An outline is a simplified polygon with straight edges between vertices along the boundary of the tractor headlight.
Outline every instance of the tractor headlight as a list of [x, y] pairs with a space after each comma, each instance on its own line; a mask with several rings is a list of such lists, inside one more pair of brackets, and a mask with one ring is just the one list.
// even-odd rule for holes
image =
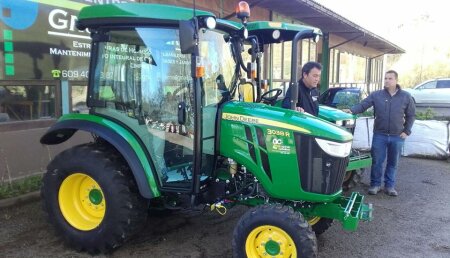
[[350, 154], [352, 143], [351, 141], [343, 143], [342, 143], [315, 138], [316, 141], [323, 151], [327, 153], [327, 154], [331, 156], [343, 158], [348, 156]]
[[338, 126], [353, 127], [355, 124], [355, 120], [353, 119], [349, 119], [345, 120], [339, 120], [335, 122], [337, 126], [338, 124]]
[[348, 121], [347, 119], [345, 125], [348, 126], [354, 126], [355, 124], [355, 120], [353, 119], [349, 119]]

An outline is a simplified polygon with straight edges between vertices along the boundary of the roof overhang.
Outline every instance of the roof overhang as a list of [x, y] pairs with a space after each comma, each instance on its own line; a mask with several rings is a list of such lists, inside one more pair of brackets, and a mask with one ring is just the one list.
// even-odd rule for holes
[[287, 1], [271, 0], [248, 0], [250, 6], [257, 6], [291, 17], [308, 25], [320, 28], [322, 32], [332, 34], [344, 39], [344, 42], [353, 42], [368, 48], [371, 48], [383, 54], [400, 54], [405, 53], [405, 50], [383, 38], [369, 31], [345, 18], [320, 4], [311, 0], [291, 0]]

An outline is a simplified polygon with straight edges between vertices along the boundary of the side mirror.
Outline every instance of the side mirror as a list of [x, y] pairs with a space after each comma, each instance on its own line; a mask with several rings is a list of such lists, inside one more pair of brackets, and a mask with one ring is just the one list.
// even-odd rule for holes
[[196, 45], [196, 41], [194, 36], [196, 33], [195, 24], [195, 20], [191, 19], [192, 20], [183, 21], [183, 20], [179, 22], [179, 36], [181, 53], [184, 54], [189, 54], [193, 53]]

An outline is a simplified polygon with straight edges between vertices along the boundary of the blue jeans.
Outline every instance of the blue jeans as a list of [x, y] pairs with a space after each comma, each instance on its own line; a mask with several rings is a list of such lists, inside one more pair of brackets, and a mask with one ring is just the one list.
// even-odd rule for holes
[[399, 135], [387, 135], [378, 133], [374, 133], [372, 141], [372, 145], [371, 152], [372, 156], [371, 177], [371, 186], [381, 186], [381, 182], [382, 174], [383, 167], [382, 166], [385, 160], [387, 154], [387, 161], [385, 170], [384, 177], [385, 188], [390, 188], [395, 187], [395, 181], [397, 169], [402, 147], [403, 147], [404, 141]]

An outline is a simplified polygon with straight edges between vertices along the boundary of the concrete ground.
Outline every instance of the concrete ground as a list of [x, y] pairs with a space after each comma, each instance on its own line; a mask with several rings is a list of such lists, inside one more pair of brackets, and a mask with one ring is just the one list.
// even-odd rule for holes
[[[367, 196], [366, 200], [374, 205], [374, 221], [360, 224], [357, 232], [347, 232], [337, 223], [318, 238], [319, 257], [450, 257], [450, 163], [444, 161], [407, 158], [402, 158], [398, 174], [398, 197], [390, 197], [381, 192], [375, 196]], [[108, 257], [188, 257], [193, 258], [208, 257], [231, 257], [231, 238], [234, 227], [238, 219], [248, 209], [242, 206], [231, 210], [224, 216], [209, 212], [202, 214], [189, 213], [173, 214], [166, 218], [150, 217], [147, 224], [143, 226], [143, 231]], [[85, 253], [79, 253], [64, 245], [61, 239], [46, 221], [39, 200], [33, 202], [0, 210], [0, 257], [92, 257]], [[368, 173], [365, 173], [362, 184], [354, 190], [366, 193], [368, 186]], [[97, 257], [107, 257], [101, 254]]]

